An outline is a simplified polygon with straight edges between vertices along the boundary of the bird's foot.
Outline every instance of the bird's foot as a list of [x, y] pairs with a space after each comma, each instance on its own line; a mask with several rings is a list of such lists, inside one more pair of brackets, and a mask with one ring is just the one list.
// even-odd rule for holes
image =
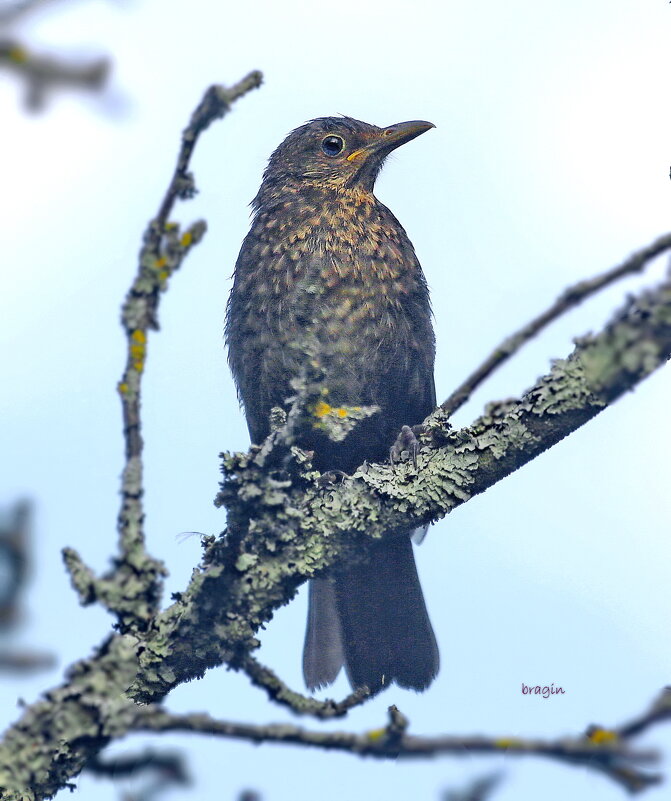
[[348, 474], [340, 470], [328, 470], [321, 474], [317, 480], [317, 485], [322, 488], [332, 485], [339, 481], [342, 483], [348, 476]]
[[417, 457], [420, 447], [420, 443], [418, 438], [425, 430], [425, 426], [422, 424], [410, 427], [404, 424], [396, 440], [390, 449], [390, 461], [392, 465], [403, 459], [403, 454], [406, 453], [412, 458], [413, 465], [416, 469], [417, 463]]

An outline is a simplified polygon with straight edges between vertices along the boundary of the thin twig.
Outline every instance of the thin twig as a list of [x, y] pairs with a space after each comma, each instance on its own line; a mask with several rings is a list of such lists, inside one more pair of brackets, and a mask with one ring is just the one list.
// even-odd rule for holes
[[565, 290], [548, 309], [528, 323], [499, 345], [471, 375], [441, 404], [441, 408], [450, 416], [468, 401], [474, 391], [498, 368], [509, 359], [527, 342], [535, 336], [544, 328], [564, 313], [577, 306], [590, 296], [620, 279], [641, 272], [650, 261], [671, 247], [671, 234], [666, 234], [631, 256], [623, 263], [590, 279], [583, 280]]
[[217, 84], [209, 87], [200, 103], [193, 113], [189, 124], [183, 133], [181, 146], [174, 175], [155, 219], [151, 222], [146, 236], [148, 245], [156, 249], [160, 246], [160, 241], [164, 234], [167, 221], [175, 201], [178, 197], [185, 199], [193, 197], [195, 190], [193, 177], [188, 171], [189, 163], [199, 136], [214, 120], [225, 117], [233, 102], [252, 90], [260, 87], [262, 80], [262, 73], [254, 70], [230, 89]]
[[196, 221], [182, 233], [178, 224], [168, 220], [177, 199], [192, 197], [195, 191], [194, 179], [187, 171], [195, 142], [212, 121], [225, 115], [234, 101], [261, 84], [261, 73], [253, 72], [231, 88], [212, 86], [205, 93], [183, 135], [177, 164], [156, 216], [147, 226], [139, 256], [139, 268], [122, 307], [122, 322], [127, 344], [126, 362], [122, 377], [117, 386], [122, 405], [125, 460], [121, 484], [121, 505], [118, 518], [120, 556], [115, 560], [112, 571], [98, 579], [73, 549], [64, 549], [64, 561], [82, 603], [91, 603], [98, 600], [117, 615], [122, 631], [137, 631], [147, 627], [158, 608], [165, 569], [162, 562], [146, 553], [144, 531], [142, 441], [141, 428], [141, 387], [146, 358], [149, 329], [158, 329], [158, 309], [161, 292], [166, 290], [169, 279], [179, 268], [192, 247], [200, 241], [206, 230], [205, 221]]
[[[599, 771], [632, 792], [639, 791], [659, 782], [661, 776], [638, 769], [637, 765], [658, 761], [658, 754], [652, 750], [634, 749], [622, 738], [590, 735], [561, 739], [556, 741], [505, 737], [493, 738], [481, 736], [460, 737], [452, 736], [421, 737], [407, 734], [408, 721], [394, 706], [389, 708], [389, 722], [382, 728], [362, 733], [313, 731], [289, 724], [258, 725], [218, 720], [206, 714], [173, 715], [160, 706], [137, 708], [131, 727], [131, 731], [196, 732], [231, 739], [247, 740], [255, 743], [270, 742], [299, 745], [383, 759], [408, 759], [434, 757], [447, 754], [458, 756], [489, 753], [504, 753], [508, 755], [532, 755], [548, 757], [566, 763], [588, 767]], [[605, 735], [605, 730], [597, 729], [600, 734]]]
[[249, 677], [254, 685], [265, 690], [270, 699], [289, 708], [298, 715], [310, 715], [318, 719], [329, 719], [345, 716], [349, 710], [360, 705], [370, 696], [370, 692], [365, 688], [358, 689], [339, 702], [329, 699], [322, 701], [303, 695], [292, 690], [271, 670], [257, 661], [254, 657], [247, 655], [241, 664], [241, 668]]
[[[213, 85], [205, 93], [184, 133], [176, 167], [156, 217], [148, 225], [140, 253], [138, 274], [128, 294], [122, 310], [122, 321], [127, 341], [127, 355], [126, 366], [118, 388], [122, 403], [126, 462], [122, 478], [122, 503], [118, 521], [121, 551], [127, 561], [131, 562], [138, 550], [144, 552], [142, 489], [141, 382], [145, 364], [148, 330], [158, 328], [157, 316], [160, 293], [165, 290], [169, 279], [181, 265], [192, 246], [200, 241], [206, 229], [204, 221], [195, 222], [182, 235], [177, 224], [167, 222], [177, 198], [188, 199], [196, 192], [194, 180], [187, 170], [194, 146], [200, 134], [216, 119], [225, 116], [234, 100], [261, 84], [261, 73], [254, 71], [230, 89]], [[163, 572], [163, 565], [154, 560], [153, 578], [149, 575], [148, 591], [152, 592]], [[147, 580], [146, 563], [143, 567], [143, 581]]]

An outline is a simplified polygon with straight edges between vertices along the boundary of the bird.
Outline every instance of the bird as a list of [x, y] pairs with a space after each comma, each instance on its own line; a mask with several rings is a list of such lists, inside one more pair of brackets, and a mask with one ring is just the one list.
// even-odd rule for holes
[[[292, 394], [291, 381], [299, 375], [306, 353], [295, 345], [309, 337], [318, 345], [328, 403], [335, 408], [374, 405], [380, 411], [359, 422], [342, 441], [334, 442], [315, 426], [301, 433], [298, 445], [312, 453], [315, 469], [351, 474], [364, 462], [384, 462], [402, 426], [420, 423], [435, 407], [434, 365], [435, 343], [428, 286], [409, 236], [391, 211], [374, 196], [374, 183], [389, 153], [436, 126], [423, 120], [398, 123], [384, 128], [344, 116], [315, 118], [292, 131], [271, 155], [252, 207], [254, 216], [236, 262], [224, 326], [228, 358], [253, 444], [260, 444], [270, 432], [270, 410], [284, 405]], [[407, 535], [381, 538], [363, 563], [343, 565], [310, 580], [308, 617], [303, 654], [303, 676], [311, 692], [332, 683], [344, 665], [351, 686], [375, 694], [392, 683], [418, 691], [426, 690], [439, 670], [439, 652], [418, 577], [409, 531]]]

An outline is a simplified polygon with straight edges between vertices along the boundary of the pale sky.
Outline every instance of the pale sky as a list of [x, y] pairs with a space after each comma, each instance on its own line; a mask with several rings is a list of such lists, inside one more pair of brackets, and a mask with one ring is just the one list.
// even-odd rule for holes
[[[0, 398], [1, 506], [25, 495], [36, 498], [36, 572], [22, 641], [60, 654], [58, 670], [0, 688], [0, 723], [15, 720], [17, 694], [29, 702], [61, 679], [63, 667], [89, 652], [107, 633], [111, 619], [98, 608], [80, 609], [61, 566], [60, 549], [69, 544], [99, 570], [113, 552], [122, 452], [120, 416], [115, 390], [125, 356], [118, 319], [121, 300], [134, 275], [142, 230], [158, 205], [174, 164], [180, 132], [207, 85], [234, 82], [255, 67], [264, 71], [267, 83], [206, 133], [192, 162], [200, 195], [178, 209], [181, 222], [206, 217], [209, 231], [173, 280], [160, 309], [162, 331], [150, 339], [144, 401], [148, 546], [171, 570], [166, 594], [184, 588], [200, 553], [198, 537], [177, 541], [181, 531], [218, 533], [226, 521], [211, 503], [217, 489], [219, 451], [247, 448], [247, 432], [226, 363], [221, 333], [230, 277], [266, 159], [290, 129], [313, 117], [342, 113], [380, 125], [425, 118], [438, 126], [390, 158], [375, 192], [401, 220], [415, 246], [432, 291], [438, 347], [436, 382], [440, 400], [503, 338], [546, 306], [569, 284], [614, 265], [670, 228], [671, 5], [620, 0], [478, 2], [257, 2], [242, 8], [194, 0], [188, 6], [151, 0], [55, 3], [20, 29], [32, 45], [83, 56], [111, 53], [116, 61], [109, 93], [97, 99], [63, 92], [38, 117], [24, 115], [16, 78], [0, 72], [2, 166], [0, 336], [3, 390]], [[411, 719], [411, 732], [555, 737], [582, 732], [591, 722], [614, 726], [639, 713], [671, 679], [668, 467], [671, 376], [667, 367], [581, 430], [432, 529], [416, 556], [443, 660], [439, 678], [424, 695], [392, 688], [332, 727], [358, 731], [381, 725], [392, 702]], [[112, 749], [185, 746], [196, 785], [164, 797], [233, 799], [242, 787], [254, 787], [266, 801], [437, 799], [441, 790], [497, 768], [506, 774], [495, 801], [617, 801], [624, 792], [595, 772], [531, 758], [447, 757], [413, 764], [377, 762], [295, 748], [168, 736], [131, 738]], [[469, 423], [488, 401], [518, 394], [571, 349], [571, 338], [599, 328], [629, 292], [662, 276], [661, 262], [643, 278], [617, 286], [556, 324], [486, 385], [455, 420]], [[294, 720], [238, 675], [221, 668], [171, 694], [166, 705], [176, 711], [206, 710], [220, 718], [259, 722]], [[306, 601], [304, 592], [263, 631], [260, 658], [298, 690]], [[116, 800], [119, 788], [84, 776], [75, 798]], [[562, 685], [566, 694], [548, 699], [522, 697], [521, 683]], [[644, 741], [671, 754], [671, 730], [659, 726]], [[646, 793], [650, 801], [667, 797], [668, 788]], [[341, 678], [332, 694], [341, 698], [348, 690]]]

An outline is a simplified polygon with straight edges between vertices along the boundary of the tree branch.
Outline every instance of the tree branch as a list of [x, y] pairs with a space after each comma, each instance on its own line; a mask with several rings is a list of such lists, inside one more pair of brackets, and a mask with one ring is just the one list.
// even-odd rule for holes
[[183, 134], [177, 165], [155, 218], [147, 226], [139, 256], [138, 272], [122, 307], [122, 323], [126, 337], [126, 364], [118, 389], [122, 405], [125, 447], [125, 464], [122, 475], [121, 504], [118, 520], [120, 556], [115, 561], [111, 572], [98, 580], [73, 549], [65, 549], [63, 553], [66, 566], [82, 603], [89, 604], [98, 601], [117, 615], [122, 631], [144, 630], [158, 609], [165, 569], [161, 561], [153, 558], [146, 552], [144, 541], [143, 479], [141, 421], [141, 391], [150, 329], [158, 330], [158, 309], [161, 293], [166, 290], [169, 279], [179, 268], [192, 247], [202, 239], [206, 229], [205, 221], [196, 221], [181, 234], [178, 224], [167, 221], [178, 198], [191, 198], [196, 190], [193, 176], [187, 171], [192, 153], [199, 136], [213, 121], [226, 115], [234, 101], [261, 84], [261, 73], [254, 71], [230, 88], [211, 86], [205, 93]]
[[323, 490], [307, 464], [285, 459], [286, 469], [278, 469], [271, 448], [253, 446], [248, 454], [224, 454], [224, 481], [217, 501], [228, 509], [228, 527], [226, 539], [205, 538], [204, 565], [175, 604], [154, 619], [141, 656], [141, 670], [131, 691], [137, 700], [156, 701], [181, 681], [202, 676], [207, 668], [223, 662], [236, 666], [257, 644], [254, 635], [259, 626], [271, 619], [273, 611], [291, 599], [302, 582], [338, 563], [365, 558], [375, 538], [397, 535], [442, 517], [513, 472], [589, 421], [667, 360], [671, 354], [671, 283], [667, 282], [628, 301], [599, 335], [581, 338], [569, 359], [556, 361], [550, 373], [539, 380], [520, 400], [491, 405], [471, 426], [452, 432], [441, 409], [428, 418], [416, 469], [410, 461], [395, 465], [365, 465], [339, 485]]
[[563, 314], [581, 304], [584, 300], [621, 279], [641, 272], [650, 261], [671, 248], [671, 234], [666, 234], [628, 258], [625, 262], [595, 277], [581, 281], [566, 289], [547, 310], [543, 312], [501, 343], [469, 377], [441, 404], [441, 408], [450, 416], [468, 401], [474, 391], [497, 369], [507, 361], [543, 329]]
[[269, 742], [297, 745], [382, 759], [415, 759], [448, 755], [457, 756], [498, 753], [519, 756], [530, 755], [543, 756], [566, 763], [592, 768], [602, 773], [632, 792], [641, 790], [660, 782], [660, 776], [638, 769], [637, 765], [657, 761], [657, 754], [651, 751], [633, 749], [625, 739], [619, 737], [612, 731], [594, 727], [589, 734], [552, 741], [504, 737], [493, 738], [481, 736], [460, 737], [456, 736], [421, 737], [407, 734], [408, 720], [393, 706], [389, 708], [389, 722], [382, 728], [358, 734], [346, 732], [314, 731], [288, 724], [257, 725], [218, 720], [206, 714], [173, 715], [159, 706], [138, 708], [130, 728], [134, 731], [175, 732], [195, 732], [229, 739], [244, 740], [256, 743]]
[[164, 566], [145, 551], [143, 523], [142, 440], [140, 430], [140, 394], [149, 328], [157, 328], [157, 313], [160, 294], [191, 248], [204, 234], [205, 224], [198, 221], [181, 235], [177, 225], [166, 221], [180, 193], [173, 191], [179, 176], [186, 168], [196, 138], [215, 119], [225, 115], [234, 101], [260, 84], [261, 74], [255, 71], [232, 88], [212, 87], [207, 91], [184, 134], [178, 164], [156, 218], [149, 223], [140, 253], [138, 273], [123, 305], [122, 320], [127, 340], [126, 366], [118, 388], [122, 400], [126, 462], [122, 478], [122, 501], [118, 521], [120, 552], [108, 574], [98, 578], [73, 549], [64, 549], [63, 557], [73, 585], [83, 605], [98, 601], [117, 615], [121, 634], [110, 635], [90, 658], [77, 662], [68, 670], [65, 682], [26, 710], [18, 724], [7, 731], [0, 747], [0, 785], [3, 801], [28, 801], [50, 797], [69, 782], [109, 741], [125, 734], [134, 704], [124, 695], [138, 670], [137, 655], [143, 646], [141, 636], [158, 609]]
[[183, 754], [179, 752], [169, 751], [160, 752], [148, 749], [140, 753], [119, 755], [104, 760], [95, 755], [86, 765], [86, 771], [90, 774], [115, 780], [151, 771], [158, 773], [172, 784], [189, 785], [191, 782]]
[[262, 665], [250, 655], [247, 655], [239, 666], [247, 674], [254, 685], [265, 690], [270, 699], [300, 715], [307, 714], [319, 719], [329, 719], [345, 716], [349, 710], [364, 703], [371, 693], [365, 688], [358, 689], [339, 702], [328, 699], [324, 701], [305, 696], [292, 690], [270, 669]]
[[[490, 405], [473, 425], [453, 432], [441, 408], [426, 421], [416, 467], [411, 460], [394, 465], [365, 465], [339, 485], [324, 486], [310, 466], [308, 455], [289, 445], [281, 434], [244, 454], [225, 454], [219, 504], [228, 507], [228, 527], [225, 538], [206, 537], [203, 564], [169, 609], [157, 613], [162, 565], [145, 553], [143, 527], [140, 415], [140, 392], [148, 331], [156, 326], [159, 293], [205, 225], [197, 223], [183, 234], [168, 219], [175, 200], [194, 192], [187, 168], [195, 137], [238, 96], [236, 88], [207, 94], [185, 133], [179, 161], [164, 202], [146, 232], [137, 278], [124, 305], [123, 320], [128, 342], [127, 365], [119, 388], [124, 411], [126, 455], [119, 520], [120, 554], [109, 574], [98, 579], [72, 550], [64, 555], [82, 601], [98, 600], [117, 614], [121, 632], [109, 636], [91, 657], [70, 667], [63, 684], [26, 709], [0, 745], [0, 781], [4, 801], [38, 801], [63, 788], [107, 743], [142, 725], [169, 728], [176, 719], [158, 708], [141, 709], [131, 699], [155, 702], [181, 682], [201, 676], [207, 668], [224, 663], [247, 670], [268, 691], [295, 709], [300, 707], [281, 682], [250, 660], [258, 628], [291, 598], [303, 581], [343, 562], [366, 558], [375, 537], [405, 535], [408, 529], [440, 518], [550, 448], [643, 380], [671, 356], [671, 280], [630, 299], [599, 335], [583, 337], [567, 360], [560, 360], [519, 400]], [[584, 739], [554, 742], [480, 738], [410, 738], [404, 717], [394, 709], [388, 726], [373, 735], [343, 734], [336, 743], [332, 734], [307, 732], [296, 727], [262, 727], [272, 739], [384, 756], [425, 756], [436, 753], [463, 753], [464, 746], [483, 752], [505, 749], [589, 763], [631, 788], [644, 786], [655, 779], [637, 773], [629, 763], [652, 755], [628, 750], [616, 733], [595, 727]], [[204, 720], [202, 727], [223, 727], [230, 735], [259, 740], [259, 727]], [[635, 731], [667, 718], [666, 703], [628, 726]], [[239, 94], [259, 84], [258, 73], [238, 84]], [[193, 715], [177, 719], [182, 726], [192, 725]]]

